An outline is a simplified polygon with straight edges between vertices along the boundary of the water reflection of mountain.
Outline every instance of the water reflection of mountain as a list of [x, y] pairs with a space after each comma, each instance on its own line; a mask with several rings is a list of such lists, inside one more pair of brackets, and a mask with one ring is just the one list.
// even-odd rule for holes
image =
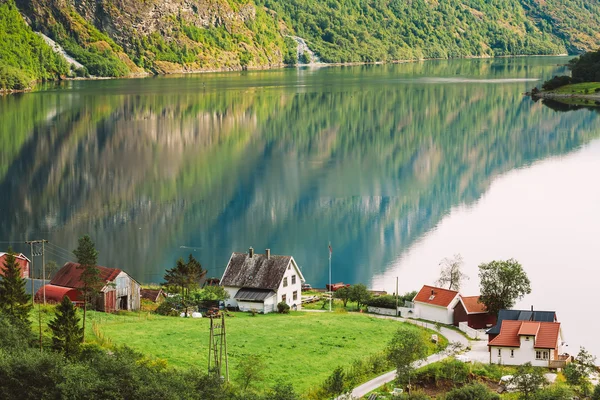
[[97, 240], [103, 264], [127, 266], [143, 281], [159, 280], [164, 267], [188, 251], [180, 246], [196, 247], [202, 263], [218, 275], [232, 250], [271, 247], [275, 253], [293, 253], [311, 282], [322, 283], [327, 275], [327, 241], [333, 241], [336, 279], [351, 282], [366, 281], [438, 223], [454, 205], [476, 201], [496, 175], [552, 155], [564, 154], [600, 135], [598, 116], [591, 112], [558, 113], [521, 97], [525, 84], [425, 84], [407, 79], [421, 67], [428, 75], [445, 76], [456, 74], [493, 78], [540, 76], [553, 73], [553, 68], [479, 61], [472, 63], [439, 63], [311, 71], [284, 71], [267, 73], [249, 85], [247, 77], [235, 76], [151, 80], [140, 94], [136, 80], [91, 84], [87, 90], [46, 92], [0, 100], [2, 119], [0, 126], [0, 193], [0, 240], [12, 240], [44, 235], [63, 247], [73, 248], [78, 235], [89, 232]]

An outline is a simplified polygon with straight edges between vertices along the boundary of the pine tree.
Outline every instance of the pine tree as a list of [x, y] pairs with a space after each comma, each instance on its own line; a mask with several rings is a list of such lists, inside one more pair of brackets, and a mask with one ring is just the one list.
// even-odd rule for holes
[[3, 275], [0, 275], [0, 313], [6, 315], [14, 322], [21, 323], [25, 325], [29, 325], [28, 315], [32, 307], [30, 299], [25, 290], [25, 281], [21, 276], [22, 271], [11, 248], [9, 248], [6, 257]]
[[79, 354], [81, 343], [83, 340], [83, 327], [78, 326], [80, 319], [76, 313], [76, 309], [68, 297], [64, 296], [61, 303], [56, 308], [56, 316], [48, 325], [52, 331], [53, 335], [53, 348], [63, 353], [69, 358]]
[[83, 328], [84, 335], [82, 337], [82, 341], [84, 340], [86, 320], [87, 303], [93, 299], [101, 287], [100, 272], [97, 267], [97, 262], [98, 252], [95, 248], [95, 244], [91, 239], [89, 235], [85, 235], [79, 239], [77, 248], [72, 252], [77, 258], [78, 263], [81, 264], [77, 268], [83, 270], [80, 278], [83, 284], [82, 290], [84, 299]]

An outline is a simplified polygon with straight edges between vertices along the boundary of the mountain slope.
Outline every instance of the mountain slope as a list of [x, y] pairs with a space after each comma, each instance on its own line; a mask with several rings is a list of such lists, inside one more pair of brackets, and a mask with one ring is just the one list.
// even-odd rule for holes
[[[47, 34], [87, 68], [77, 73], [101, 76], [124, 76], [143, 73], [164, 73], [273, 67], [296, 63], [296, 43], [288, 35], [302, 36], [323, 62], [364, 62], [438, 58], [573, 53], [600, 47], [600, 5], [594, 0], [461, 0], [411, 0], [254, 0], [186, 0], [16, 0], [16, 5], [31, 27], [24, 26], [31, 37], [31, 29]], [[57, 75], [50, 66], [37, 65], [40, 72], [34, 79]], [[0, 62], [14, 69], [23, 69], [18, 63], [0, 55]], [[0, 16], [0, 24], [13, 17], [4, 11]], [[13, 0], [0, 0], [2, 7], [13, 7]]]

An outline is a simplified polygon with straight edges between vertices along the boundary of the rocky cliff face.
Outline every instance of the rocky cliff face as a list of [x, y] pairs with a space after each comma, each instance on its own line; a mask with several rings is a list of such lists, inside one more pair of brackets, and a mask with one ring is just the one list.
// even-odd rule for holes
[[[206, 0], [18, 0], [17, 5], [33, 28], [46, 34], [59, 43], [84, 64], [92, 75], [104, 75], [115, 76], [148, 71], [158, 73], [168, 73], [209, 70], [232, 70], [250, 68], [262, 68], [282, 65], [285, 43], [275, 16], [246, 1]], [[103, 73], [105, 69], [100, 66], [107, 59], [116, 66], [114, 73]], [[105, 60], [94, 60], [96, 54], [102, 56]]]

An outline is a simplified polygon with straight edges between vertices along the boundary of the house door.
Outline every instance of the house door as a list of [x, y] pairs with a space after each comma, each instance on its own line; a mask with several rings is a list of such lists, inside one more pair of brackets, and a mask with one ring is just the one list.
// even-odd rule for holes
[[122, 310], [128, 310], [128, 296], [123, 296], [119, 298], [119, 309]]

